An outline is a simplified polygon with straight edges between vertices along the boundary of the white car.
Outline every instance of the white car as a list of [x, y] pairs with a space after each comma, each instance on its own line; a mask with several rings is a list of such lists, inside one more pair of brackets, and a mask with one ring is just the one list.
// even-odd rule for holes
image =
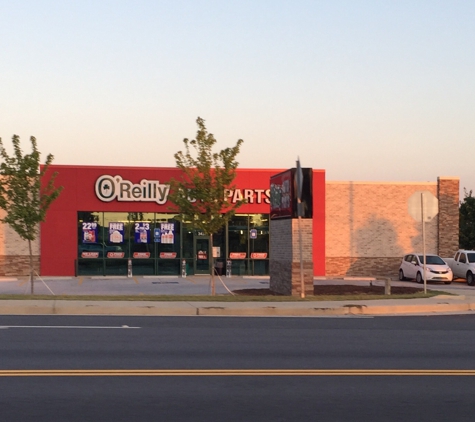
[[454, 258], [444, 258], [444, 259], [453, 271], [454, 278], [466, 278], [467, 284], [471, 286], [475, 285], [475, 251], [469, 250], [460, 250], [455, 253]]
[[[408, 254], [403, 257], [399, 270], [399, 281], [408, 280], [416, 280], [417, 283], [423, 283], [424, 279], [424, 275], [423, 254]], [[437, 255], [430, 254], [426, 254], [426, 281], [438, 281], [443, 282], [446, 284], [450, 284], [453, 279], [453, 274], [451, 269], [444, 260]]]

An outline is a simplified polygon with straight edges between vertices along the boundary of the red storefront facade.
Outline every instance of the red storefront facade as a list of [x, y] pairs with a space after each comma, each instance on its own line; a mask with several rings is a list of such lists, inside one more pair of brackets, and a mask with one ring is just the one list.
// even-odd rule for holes
[[[124, 274], [128, 264], [132, 263], [134, 274], [178, 274], [184, 259], [189, 273], [199, 273], [203, 268], [199, 267], [198, 252], [205, 256], [200, 248], [206, 244], [206, 239], [199, 233], [193, 233], [175, 221], [170, 202], [166, 200], [168, 181], [172, 178], [179, 178], [179, 170], [175, 168], [153, 168], [98, 166], [70, 166], [54, 165], [49, 169], [58, 173], [55, 185], [64, 187], [59, 198], [53, 203], [41, 228], [40, 241], [40, 273], [46, 276], [59, 276]], [[228, 200], [232, 201], [244, 197], [248, 202], [239, 208], [237, 216], [216, 240], [218, 244], [211, 245], [219, 248], [221, 262], [232, 260], [233, 274], [246, 275], [258, 275], [268, 273], [269, 250], [268, 239], [272, 234], [267, 231], [270, 208], [270, 178], [283, 169], [237, 169], [236, 189], [230, 192]], [[313, 241], [314, 275], [325, 275], [325, 171], [313, 170], [312, 186], [313, 204]], [[165, 228], [172, 241], [165, 242], [156, 235]], [[112, 238], [112, 227], [121, 227]], [[143, 234], [143, 240], [138, 235], [138, 229]], [[93, 227], [90, 233], [85, 229]]]

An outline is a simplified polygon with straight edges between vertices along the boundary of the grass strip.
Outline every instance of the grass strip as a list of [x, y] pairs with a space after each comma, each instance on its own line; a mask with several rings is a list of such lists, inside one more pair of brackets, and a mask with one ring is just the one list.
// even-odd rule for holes
[[58, 300], [81, 301], [137, 301], [190, 302], [304, 302], [337, 301], [372, 300], [403, 299], [415, 299], [428, 298], [440, 295], [451, 295], [450, 293], [432, 290], [425, 293], [394, 295], [308, 295], [303, 299], [298, 296], [271, 296], [219, 295], [214, 296], [200, 295], [95, 295], [32, 295], [4, 294], [0, 295], [0, 300]]

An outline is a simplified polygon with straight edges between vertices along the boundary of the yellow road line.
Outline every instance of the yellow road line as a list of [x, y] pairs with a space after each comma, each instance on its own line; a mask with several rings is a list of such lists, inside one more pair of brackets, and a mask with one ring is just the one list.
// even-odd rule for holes
[[82, 285], [83, 281], [83, 277], [79, 277], [78, 284], [78, 285]]
[[133, 279], [135, 283], [135, 284], [139, 284], [139, 282], [135, 276], [134, 275]]
[[82, 369], [80, 370], [0, 370], [0, 377], [31, 377], [54, 376], [87, 376], [91, 377], [106, 376], [217, 376], [475, 376], [475, 370], [441, 370], [437, 369], [429, 370], [420, 370], [416, 369], [408, 370], [385, 369], [369, 370], [334, 369], [324, 370], [274, 369], [242, 369], [238, 370], [234, 369], [208, 369], [200, 370], [192, 369], [188, 370], [184, 369], [172, 369], [166, 370], [154, 369], [130, 369], [92, 370]]

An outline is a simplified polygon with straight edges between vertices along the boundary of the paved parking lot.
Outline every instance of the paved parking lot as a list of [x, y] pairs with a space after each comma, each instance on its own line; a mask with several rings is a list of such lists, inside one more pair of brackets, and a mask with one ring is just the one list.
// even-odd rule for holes
[[[119, 277], [115, 276], [105, 277], [38, 277], [35, 282], [35, 294], [56, 295], [210, 295], [210, 275], [202, 276], [177, 277], [165, 276], [149, 276]], [[215, 276], [216, 294], [221, 295], [237, 289], [269, 288], [269, 276], [255, 277], [242, 277], [234, 276], [230, 278]], [[0, 294], [30, 294], [30, 285], [27, 277], [11, 278], [2, 277], [0, 281]], [[475, 288], [467, 286], [464, 280], [453, 282], [450, 286], [439, 283], [428, 283], [427, 288], [468, 296], [475, 296]], [[369, 284], [384, 285], [384, 281], [377, 280], [352, 278], [344, 279], [337, 279], [315, 278], [314, 284]], [[392, 286], [402, 285], [407, 286], [421, 287], [422, 286], [412, 282], [391, 281]]]
[[[130, 278], [113, 276], [109, 277], [54, 277], [36, 278], [34, 287], [35, 294], [56, 295], [210, 295], [210, 276], [190, 276], [185, 278], [168, 276], [164, 277], [157, 276], [151, 277], [145, 277], [135, 276]], [[215, 276], [216, 293], [221, 295], [237, 289], [262, 288], [269, 288], [269, 277], [232, 277], [228, 278]], [[26, 277], [20, 278], [6, 278], [0, 279], [0, 294], [30, 294], [30, 283]]]

